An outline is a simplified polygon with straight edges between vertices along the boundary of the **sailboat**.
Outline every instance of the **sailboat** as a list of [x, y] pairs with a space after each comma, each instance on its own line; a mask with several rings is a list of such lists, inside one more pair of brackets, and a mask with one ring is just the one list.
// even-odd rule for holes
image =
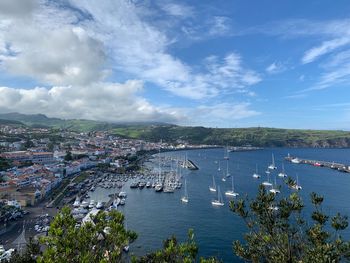
[[224, 160], [229, 160], [228, 147], [227, 145], [224, 149]]
[[280, 208], [276, 205], [273, 204], [268, 208], [273, 211], [278, 211], [279, 209]]
[[214, 175], [213, 176], [213, 182], [212, 186], [209, 186], [209, 190], [212, 192], [216, 192], [216, 187]]
[[228, 165], [228, 159], [226, 162], [226, 177], [230, 177], [230, 175]]
[[160, 149], [159, 147], [159, 151], [158, 155], [159, 159], [158, 168], [158, 178], [157, 182], [155, 186], [155, 191], [157, 192], [161, 192], [163, 189], [163, 185], [161, 177], [162, 172], [161, 169], [161, 164], [160, 153]]
[[280, 190], [277, 188], [276, 177], [274, 179], [274, 184], [270, 190], [268, 191], [274, 194], [276, 194], [280, 193]]
[[260, 175], [258, 173], [258, 166], [256, 163], [256, 170], [254, 174], [253, 173], [253, 178], [260, 178]]
[[263, 182], [262, 185], [267, 186], [272, 186], [272, 183], [270, 183], [270, 176], [271, 175], [267, 174], [268, 176], [268, 180]]
[[213, 204], [211, 205], [218, 206], [223, 206], [224, 204], [221, 194], [220, 189], [220, 187], [218, 187], [218, 195], [217, 200], [213, 200], [211, 203]]
[[232, 190], [226, 191], [225, 194], [226, 196], [235, 197], [239, 195], [240, 194], [234, 191], [234, 187], [233, 176], [232, 177]]
[[223, 173], [222, 181], [225, 182], [226, 182], [226, 178], [224, 172]]
[[[129, 248], [130, 248], [129, 244], [129, 240], [128, 240], [126, 245], [123, 247], [123, 251], [127, 253], [129, 252]], [[128, 229], [127, 224], [127, 222], [125, 222], [125, 231], [129, 231], [126, 229]]]
[[283, 178], [287, 177], [287, 173], [286, 175], [284, 168], [284, 164], [282, 162], [282, 170], [278, 175], [278, 176]]
[[293, 188], [291, 189], [300, 190], [302, 189], [302, 186], [299, 184], [298, 173], [296, 176], [296, 180], [295, 184], [291, 186]]
[[185, 156], [185, 158], [182, 165], [183, 168], [188, 168], [188, 156], [186, 151]]
[[187, 181], [185, 178], [185, 191], [184, 195], [181, 199], [182, 202], [184, 203], [188, 203], [189, 199], [188, 200], [187, 185]]
[[219, 160], [218, 165], [218, 171], [221, 171], [220, 162]]
[[272, 162], [268, 167], [268, 169], [273, 170], [277, 169], [277, 167], [275, 165], [274, 154], [272, 154]]

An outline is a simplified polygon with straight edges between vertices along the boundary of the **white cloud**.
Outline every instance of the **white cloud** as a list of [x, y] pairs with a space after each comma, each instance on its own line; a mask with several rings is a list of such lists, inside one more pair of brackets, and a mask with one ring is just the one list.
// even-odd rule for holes
[[231, 29], [231, 19], [227, 17], [223, 16], [216, 16], [209, 20], [209, 35], [215, 36], [222, 35], [226, 35], [230, 33]]
[[350, 44], [350, 35], [346, 37], [345, 37], [338, 38], [331, 40], [323, 42], [320, 46], [315, 47], [305, 52], [305, 53], [302, 59], [302, 63], [305, 64], [310, 63], [314, 61], [321, 56], [331, 52], [337, 49], [346, 45]]
[[141, 81], [128, 81], [124, 84], [114, 83], [95, 83], [89, 86], [57, 86], [49, 89], [40, 87], [32, 89], [19, 89], [4, 87], [0, 87], [0, 112], [7, 112], [15, 111], [29, 114], [44, 113], [50, 116], [65, 118], [78, 118], [118, 122], [151, 121], [177, 122], [184, 117], [170, 108], [155, 107], [138, 94], [144, 89]]
[[193, 99], [197, 99], [212, 98], [221, 95], [232, 93], [248, 93], [248, 87], [261, 81], [260, 77], [255, 71], [243, 68], [241, 57], [235, 53], [230, 53], [221, 59], [216, 56], [209, 56], [204, 61], [204, 65], [206, 69], [196, 74], [188, 75], [188, 81], [170, 81], [164, 84], [167, 90], [179, 96], [186, 97]]
[[271, 74], [275, 74], [280, 73], [286, 70], [286, 66], [282, 63], [278, 62], [273, 62], [273, 63], [269, 65], [266, 69], [267, 73]]
[[[164, 89], [178, 96], [187, 97], [191, 99], [199, 99], [208, 98], [220, 95], [220, 88], [231, 86], [234, 90], [235, 86], [246, 87], [253, 85], [260, 81], [260, 77], [253, 70], [245, 69], [241, 65], [240, 69], [235, 71], [233, 77], [222, 78], [223, 74], [221, 71], [219, 77], [215, 76], [212, 72], [206, 72], [201, 70], [194, 70], [194, 68], [168, 53], [169, 44], [172, 42], [161, 30], [143, 20], [143, 18], [136, 9], [141, 8], [122, 1], [107, 2], [87, 1], [74, 1], [73, 3], [79, 8], [88, 12], [95, 19], [84, 22], [84, 25], [90, 33], [101, 32], [97, 37], [112, 51], [113, 58], [117, 69], [132, 74], [144, 80], [155, 83]], [[215, 22], [213, 26], [217, 28], [217, 33], [222, 33], [228, 28], [223, 22], [227, 20], [222, 17], [216, 17]], [[232, 78], [237, 81], [232, 82]], [[225, 63], [229, 66], [229, 62]]]
[[333, 86], [346, 83], [350, 83], [350, 63], [347, 63], [340, 68], [334, 69], [326, 72], [322, 74], [320, 80], [311, 88], [307, 90], [318, 90], [327, 88]]
[[[89, 36], [83, 28], [69, 24], [75, 20], [72, 14], [65, 12], [60, 13], [55, 6], [46, 7], [39, 6], [31, 10], [31, 19], [16, 14], [4, 20], [0, 29], [0, 43], [2, 43], [0, 50], [1, 69], [15, 75], [20, 75], [32, 77], [40, 82], [52, 85], [77, 85], [87, 84], [102, 79], [105, 75], [103, 68], [105, 61], [105, 54], [101, 42]], [[55, 11], [62, 15], [52, 16], [51, 11]]]
[[105, 59], [105, 55], [99, 42], [91, 38], [80, 28], [72, 28], [64, 27], [64, 28], [50, 32], [34, 29], [29, 32], [27, 27], [25, 33], [20, 29], [15, 32], [11, 30], [6, 36], [7, 41], [11, 42], [11, 48], [16, 51], [16, 55], [9, 55], [3, 58], [3, 68], [15, 75], [30, 76], [44, 83], [57, 85], [86, 84], [99, 80], [104, 76], [103, 65]]
[[257, 116], [261, 114], [260, 112], [250, 109], [250, 103], [220, 103], [213, 105], [202, 105], [193, 110], [191, 114], [195, 114], [197, 123], [201, 123], [207, 126], [214, 126], [218, 124], [224, 127], [231, 127], [235, 124], [233, 122], [247, 118]]
[[183, 4], [173, 3], [166, 3], [160, 2], [160, 6], [162, 10], [163, 10], [168, 14], [172, 16], [180, 17], [184, 17], [184, 18], [193, 16], [194, 15], [193, 8], [189, 6]]
[[[301, 64], [308, 64], [316, 61], [325, 56], [327, 60], [323, 60], [318, 65], [321, 70], [319, 74], [320, 78], [311, 87], [301, 91], [301, 93], [309, 91], [325, 89], [334, 86], [348, 84], [350, 83], [350, 62], [349, 64], [350, 53], [348, 49], [350, 45], [350, 19], [345, 19], [317, 21], [302, 19], [293, 19], [295, 20], [280, 21], [267, 24], [263, 26], [250, 29], [246, 33], [258, 32], [268, 34], [281, 36], [285, 38], [307, 37], [311, 37], [319, 42], [312, 47], [305, 51], [301, 59]], [[298, 79], [302, 82], [304, 79], [304, 75]], [[301, 97], [302, 95], [296, 93], [295, 97]]]
[[35, 9], [37, 5], [37, 1], [35, 0], [28, 0], [24, 1], [20, 0], [1, 0], [0, 3], [0, 16], [7, 17], [13, 17], [13, 16], [22, 18], [31, 14], [31, 12]]
[[350, 35], [350, 19], [321, 20], [295, 19], [287, 19], [289, 20], [276, 21], [253, 27], [247, 29], [240, 32], [242, 34], [261, 33], [269, 35], [274, 35], [281, 36], [288, 39], [297, 37], [318, 36], [325, 36], [329, 38], [335, 38], [344, 35]]
[[330, 60], [325, 63], [324, 68], [334, 67], [338, 67], [350, 61], [350, 49], [343, 51], [336, 54], [330, 58]]

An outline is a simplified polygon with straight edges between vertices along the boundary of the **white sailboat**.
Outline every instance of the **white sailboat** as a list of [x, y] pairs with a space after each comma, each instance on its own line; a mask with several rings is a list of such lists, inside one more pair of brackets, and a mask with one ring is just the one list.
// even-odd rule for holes
[[253, 173], [253, 178], [257, 178], [256, 179], [260, 178], [260, 176], [258, 172], [258, 166], [256, 163], [256, 169], [254, 175]]
[[276, 205], [273, 204], [268, 208], [273, 211], [278, 211], [279, 209], [280, 208]]
[[296, 176], [296, 180], [295, 184], [291, 186], [293, 188], [291, 189], [300, 190], [302, 189], [302, 186], [299, 184], [298, 173]]
[[224, 160], [229, 160], [228, 146], [227, 146], [225, 147], [224, 148]]
[[228, 164], [228, 159], [226, 162], [226, 177], [230, 177], [229, 169]]
[[286, 175], [284, 168], [284, 164], [282, 162], [282, 170], [278, 175], [278, 176], [283, 178], [287, 177], [287, 173]]
[[209, 190], [212, 192], [216, 192], [216, 187], [214, 175], [213, 174], [213, 179], [212, 186], [209, 186]]
[[225, 182], [226, 182], [226, 178], [224, 172], [223, 173], [222, 181]]
[[224, 206], [224, 203], [221, 195], [220, 188], [219, 186], [218, 189], [218, 194], [217, 199], [212, 201], [212, 203], [211, 201], [212, 205], [217, 206]]
[[189, 199], [188, 200], [187, 185], [187, 181], [185, 178], [185, 190], [184, 195], [181, 199], [182, 202], [184, 203], [188, 203]]
[[276, 180], [276, 176], [274, 179], [274, 184], [270, 190], [268, 191], [274, 194], [276, 194], [280, 193], [280, 191], [277, 186]]
[[267, 174], [268, 178], [268, 180], [263, 182], [262, 181], [262, 185], [267, 186], [272, 186], [272, 183], [270, 181], [270, 174]]
[[234, 184], [233, 177], [232, 175], [232, 190], [226, 191], [225, 194], [226, 196], [235, 197], [239, 195], [239, 193], [235, 192], [234, 188]]
[[220, 162], [219, 160], [218, 163], [218, 171], [221, 171]]
[[272, 162], [268, 167], [268, 169], [273, 170], [277, 169], [277, 167], [275, 165], [274, 154], [272, 154]]
[[188, 156], [186, 151], [185, 156], [185, 157], [182, 167], [184, 168], [188, 168]]
[[[128, 240], [126, 245], [123, 247], [123, 251], [126, 253], [128, 253], [130, 248], [129, 244], [129, 240]], [[125, 231], [128, 231], [127, 223], [125, 220]]]
[[158, 159], [159, 163], [158, 161], [158, 177], [157, 181], [155, 185], [155, 191], [157, 192], [161, 192], [163, 189], [163, 185], [161, 176], [162, 174], [161, 162], [160, 155], [160, 149], [159, 147]]

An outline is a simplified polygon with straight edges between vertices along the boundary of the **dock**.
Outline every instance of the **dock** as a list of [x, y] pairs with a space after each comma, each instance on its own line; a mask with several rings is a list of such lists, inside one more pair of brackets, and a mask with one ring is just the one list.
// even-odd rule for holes
[[188, 159], [185, 161], [184, 167], [185, 167], [190, 170], [198, 170], [199, 168], [194, 162]]
[[311, 165], [317, 167], [324, 167], [340, 171], [341, 172], [343, 172], [350, 173], [350, 165], [334, 162], [324, 161], [318, 160], [302, 159], [304, 158], [294, 157], [289, 155], [284, 159], [286, 160], [296, 164], [306, 164]]

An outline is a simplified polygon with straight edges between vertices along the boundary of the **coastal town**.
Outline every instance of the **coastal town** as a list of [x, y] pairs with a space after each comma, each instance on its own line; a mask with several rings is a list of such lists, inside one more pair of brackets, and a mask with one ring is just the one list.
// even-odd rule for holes
[[[1, 125], [0, 130], [0, 180], [0, 232], [2, 256], [7, 259], [11, 252], [26, 245], [28, 239], [39, 235], [43, 235], [48, 231], [50, 219], [65, 205], [69, 205], [74, 208], [73, 212], [82, 219], [87, 216], [88, 208], [95, 208], [94, 213], [103, 206], [118, 205], [125, 203], [125, 197], [122, 192], [117, 193], [120, 198], [116, 199], [112, 198], [108, 205], [92, 201], [90, 203], [80, 200], [89, 191], [94, 191], [95, 187], [112, 187], [116, 189], [121, 188], [127, 180], [138, 178], [152, 180], [152, 186], [150, 182], [133, 182], [130, 187], [152, 187], [157, 189], [155, 182], [159, 176], [152, 174], [142, 166], [143, 159], [161, 151], [168, 151], [186, 149], [211, 147], [206, 145], [192, 145], [180, 140], [175, 143], [157, 142], [123, 138], [116, 136], [109, 132], [101, 131], [82, 133], [61, 129], [36, 128]], [[172, 180], [175, 184], [175, 177], [167, 178], [160, 174], [161, 180]], [[190, 168], [197, 169], [191, 161], [187, 161]], [[177, 179], [178, 184], [173, 187], [182, 187]], [[164, 192], [171, 191], [165, 187]], [[144, 172], [140, 175], [140, 168]], [[119, 204], [114, 204], [117, 199]]]

